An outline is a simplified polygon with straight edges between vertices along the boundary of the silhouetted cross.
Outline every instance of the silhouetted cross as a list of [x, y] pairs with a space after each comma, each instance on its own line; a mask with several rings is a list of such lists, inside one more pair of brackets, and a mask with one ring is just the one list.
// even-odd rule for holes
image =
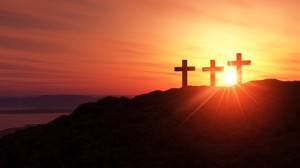
[[210, 71], [210, 80], [211, 86], [215, 86], [216, 82], [216, 76], [215, 72], [218, 71], [223, 71], [224, 69], [224, 67], [216, 67], [215, 62], [215, 60], [210, 60], [210, 67], [203, 67], [202, 70], [203, 72], [207, 72]]
[[242, 61], [242, 55], [241, 53], [237, 53], [236, 56], [236, 61], [228, 61], [228, 66], [236, 66], [237, 68], [237, 84], [242, 84], [242, 65], [251, 65], [251, 60], [246, 60]]
[[174, 71], [182, 71], [182, 87], [188, 86], [187, 85], [187, 80], [188, 82], [187, 77], [188, 79], [187, 75], [187, 72], [190, 71], [195, 71], [195, 67], [194, 66], [192, 67], [188, 67], [187, 64], [187, 60], [182, 60], [182, 67], [176, 67], [175, 66]]

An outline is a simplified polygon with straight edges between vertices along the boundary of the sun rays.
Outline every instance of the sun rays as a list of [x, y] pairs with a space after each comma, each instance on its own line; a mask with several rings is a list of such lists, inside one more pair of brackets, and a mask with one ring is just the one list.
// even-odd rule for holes
[[241, 85], [235, 85], [228, 87], [216, 87], [210, 88], [208, 87], [203, 90], [200, 90], [199, 93], [195, 92], [193, 98], [193, 102], [190, 104], [194, 104], [194, 109], [190, 110], [190, 111], [183, 119], [179, 124], [177, 129], [179, 128], [190, 120], [193, 120], [194, 117], [197, 118], [204, 116], [213, 121], [230, 121], [247, 120], [247, 116], [252, 115], [246, 112], [248, 107], [252, 108], [259, 109], [258, 101], [256, 95], [249, 90], [247, 86]]
[[223, 77], [223, 82], [224, 86], [231, 86], [235, 85], [237, 81], [237, 77], [235, 72], [230, 70], [228, 70], [226, 71], [225, 69]]

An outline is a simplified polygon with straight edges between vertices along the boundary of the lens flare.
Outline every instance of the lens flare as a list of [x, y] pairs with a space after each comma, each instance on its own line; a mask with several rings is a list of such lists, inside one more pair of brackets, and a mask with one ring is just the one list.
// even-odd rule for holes
[[235, 85], [237, 81], [237, 77], [235, 72], [233, 71], [225, 71], [224, 74], [223, 79], [224, 77], [223, 81], [224, 79], [224, 85], [226, 86], [230, 86]]

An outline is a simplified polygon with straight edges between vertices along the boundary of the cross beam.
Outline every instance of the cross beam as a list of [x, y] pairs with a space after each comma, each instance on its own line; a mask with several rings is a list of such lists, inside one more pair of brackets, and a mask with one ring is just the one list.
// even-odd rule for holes
[[182, 71], [182, 87], [186, 87], [188, 84], [187, 85], [188, 81], [187, 83], [188, 79], [187, 81], [188, 76], [187, 75], [188, 71], [195, 71], [195, 67], [194, 66], [190, 67], [187, 66], [187, 60], [182, 60], [182, 67], [176, 67], [175, 66], [174, 71]]
[[237, 68], [237, 84], [242, 84], [242, 66], [245, 65], [251, 65], [251, 60], [242, 60], [242, 55], [241, 53], [237, 53], [236, 56], [236, 61], [228, 61], [228, 66], [236, 66]]
[[216, 76], [215, 72], [218, 71], [223, 71], [224, 69], [224, 67], [216, 67], [216, 65], [215, 60], [210, 60], [210, 67], [203, 67], [202, 70], [204, 72], [210, 72], [210, 82], [211, 86], [215, 86], [216, 84]]

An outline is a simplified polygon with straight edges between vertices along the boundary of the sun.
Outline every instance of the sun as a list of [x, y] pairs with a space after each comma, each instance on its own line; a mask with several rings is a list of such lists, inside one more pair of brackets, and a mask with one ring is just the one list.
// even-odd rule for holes
[[224, 74], [223, 79], [224, 77], [223, 81], [224, 79], [224, 85], [226, 86], [230, 86], [235, 85], [237, 81], [237, 77], [235, 72], [233, 71], [225, 71]]

